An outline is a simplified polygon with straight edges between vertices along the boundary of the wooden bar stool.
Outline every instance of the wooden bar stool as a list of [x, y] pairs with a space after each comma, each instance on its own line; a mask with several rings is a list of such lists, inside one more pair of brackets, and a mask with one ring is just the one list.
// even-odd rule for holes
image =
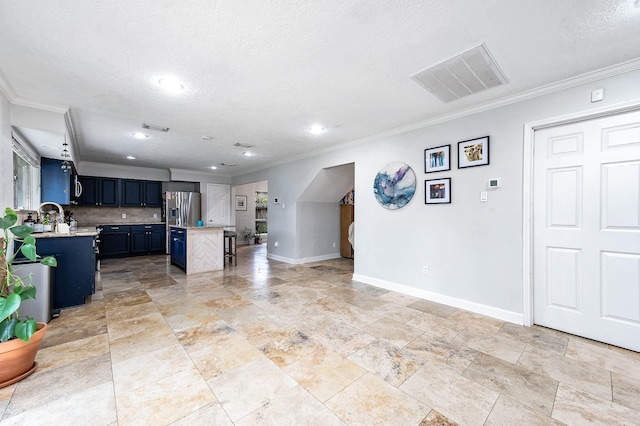
[[230, 264], [237, 265], [237, 248], [236, 244], [237, 234], [235, 231], [230, 231], [224, 230], [224, 256], [225, 260], [228, 259]]

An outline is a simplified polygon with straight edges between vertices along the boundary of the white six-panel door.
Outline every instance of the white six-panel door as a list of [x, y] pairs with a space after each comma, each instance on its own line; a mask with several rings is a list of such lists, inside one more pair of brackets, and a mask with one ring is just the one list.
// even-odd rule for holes
[[230, 212], [230, 186], [223, 184], [217, 184], [207, 183], [207, 223], [210, 224], [228, 225], [231, 223]]
[[634, 350], [640, 352], [640, 112], [632, 112], [535, 131], [534, 153], [533, 261], [534, 285], [534, 323]]

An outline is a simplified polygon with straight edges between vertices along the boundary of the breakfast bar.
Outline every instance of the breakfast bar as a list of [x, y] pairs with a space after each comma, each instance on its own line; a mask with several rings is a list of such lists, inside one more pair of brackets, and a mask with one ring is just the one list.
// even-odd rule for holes
[[[99, 233], [94, 226], [63, 233], [57, 232], [34, 233], [31, 235], [37, 239], [37, 251], [40, 256], [54, 256], [57, 261], [57, 266], [54, 270], [55, 277], [54, 302], [54, 309], [60, 309], [84, 304], [86, 297], [90, 296], [95, 292], [96, 246], [96, 239]], [[16, 246], [16, 250], [20, 247]]]
[[170, 241], [171, 263], [185, 270], [186, 275], [213, 271], [222, 270], [224, 265], [224, 227], [215, 225], [201, 227], [193, 226], [170, 226]]

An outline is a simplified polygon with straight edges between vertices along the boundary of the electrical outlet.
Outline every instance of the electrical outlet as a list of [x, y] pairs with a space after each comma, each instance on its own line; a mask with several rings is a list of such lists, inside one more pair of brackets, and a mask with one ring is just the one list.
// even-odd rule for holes
[[157, 213], [154, 213], [153, 216], [155, 218], [159, 217], [158, 216]]
[[333, 248], [336, 248], [336, 242], [333, 242]]
[[274, 247], [278, 247], [278, 242], [276, 242], [278, 241], [274, 242]]
[[429, 267], [427, 266], [423, 266], [423, 274], [425, 275], [429, 275]]
[[126, 213], [122, 213], [122, 219], [126, 219]]

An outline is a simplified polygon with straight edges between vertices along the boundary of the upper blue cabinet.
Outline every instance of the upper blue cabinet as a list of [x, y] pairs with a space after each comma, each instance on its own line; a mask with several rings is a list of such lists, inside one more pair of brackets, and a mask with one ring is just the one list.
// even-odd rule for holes
[[114, 207], [120, 205], [120, 179], [116, 178], [97, 177], [85, 176], [79, 176], [78, 179], [80, 183], [80, 195], [78, 199], [78, 204], [85, 206], [109, 206]]
[[66, 205], [70, 204], [70, 185], [72, 177], [72, 173], [63, 171], [61, 167], [63, 161], [46, 158], [41, 158], [41, 202], [55, 202], [62, 205]]
[[127, 179], [122, 179], [122, 206], [134, 206], [157, 207], [162, 206], [162, 183], [158, 181], [150, 181]]

